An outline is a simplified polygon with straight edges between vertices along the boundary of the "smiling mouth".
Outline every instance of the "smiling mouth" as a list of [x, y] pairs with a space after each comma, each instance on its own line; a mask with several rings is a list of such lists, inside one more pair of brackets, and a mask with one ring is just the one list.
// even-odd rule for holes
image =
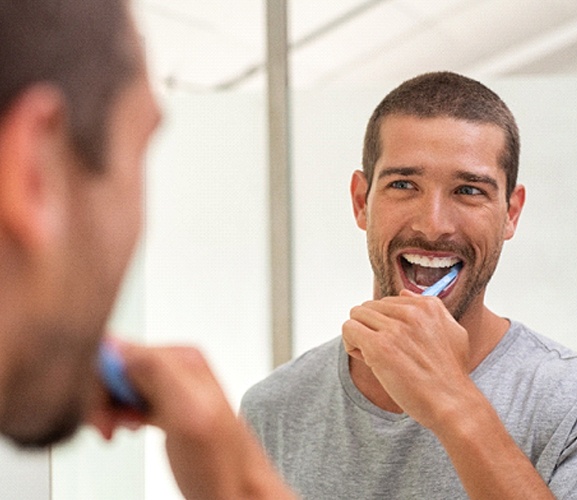
[[462, 261], [456, 257], [438, 257], [407, 253], [401, 255], [400, 260], [401, 265], [407, 280], [413, 285], [422, 290], [432, 285], [449, 272], [450, 268]]

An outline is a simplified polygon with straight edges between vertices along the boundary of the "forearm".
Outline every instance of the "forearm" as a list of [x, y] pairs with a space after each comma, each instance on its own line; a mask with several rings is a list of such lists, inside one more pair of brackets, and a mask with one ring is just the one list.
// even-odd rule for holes
[[[240, 500], [296, 500], [297, 496], [290, 490], [268, 459], [255, 438], [241, 419], [233, 426], [227, 424], [224, 429], [219, 421], [214, 424], [215, 428], [208, 433], [211, 437], [200, 438], [196, 432], [194, 436], [168, 435], [166, 445], [173, 473], [185, 499], [227, 500], [232, 498]], [[190, 447], [183, 443], [191, 442], [191, 438], [194, 442], [195, 454], [190, 454]], [[222, 441], [219, 446], [219, 437]]]
[[504, 500], [551, 499], [555, 498], [534, 467], [509, 434], [491, 405], [480, 392], [475, 391], [463, 405], [445, 415], [443, 425], [433, 430], [446, 450], [470, 499], [491, 499], [498, 498]]
[[[121, 348], [130, 380], [148, 404], [147, 411], [136, 416], [139, 424], [151, 424], [163, 430], [166, 435], [166, 449], [174, 476], [184, 498], [199, 500], [220, 500], [237, 499], [266, 500], [270, 499], [289, 500], [295, 497], [275, 469], [245, 423], [235, 415], [211, 370], [201, 353], [194, 348], [178, 347], [150, 348], [122, 343]], [[112, 408], [103, 408], [90, 419], [109, 438], [121, 418], [131, 416], [126, 411], [120, 412]]]
[[246, 429], [246, 449], [245, 462], [250, 471], [247, 471], [247, 493], [246, 498], [252, 500], [297, 500], [297, 495], [292, 492], [289, 487], [285, 484], [280, 475], [269, 461], [260, 445], [241, 418], [241, 425]]

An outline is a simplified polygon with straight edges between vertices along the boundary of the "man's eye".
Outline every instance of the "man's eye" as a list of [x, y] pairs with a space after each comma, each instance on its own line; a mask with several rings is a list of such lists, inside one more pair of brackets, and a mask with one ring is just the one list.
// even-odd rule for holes
[[402, 190], [413, 189], [413, 186], [411, 182], [404, 180], [396, 180], [398, 181], [393, 181], [390, 185], [392, 188]]
[[483, 191], [473, 186], [463, 186], [459, 188], [456, 190], [457, 194], [470, 195], [479, 195], [483, 194]]

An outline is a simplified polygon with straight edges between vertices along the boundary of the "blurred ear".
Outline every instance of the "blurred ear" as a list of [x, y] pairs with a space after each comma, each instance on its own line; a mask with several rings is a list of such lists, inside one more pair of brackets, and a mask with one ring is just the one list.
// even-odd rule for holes
[[505, 233], [505, 239], [508, 240], [514, 236], [525, 200], [525, 189], [523, 185], [517, 185], [510, 196]]
[[368, 185], [367, 179], [362, 171], [356, 170], [353, 174], [350, 187], [353, 206], [354, 214], [358, 227], [366, 231], [367, 224], [366, 205], [367, 201]]
[[65, 154], [68, 150], [66, 146], [65, 105], [62, 94], [53, 86], [46, 84], [37, 84], [27, 89], [19, 96], [0, 120], [0, 224], [2, 231], [16, 243], [30, 249], [46, 244], [62, 224], [63, 211], [66, 188], [64, 173], [67, 166]]

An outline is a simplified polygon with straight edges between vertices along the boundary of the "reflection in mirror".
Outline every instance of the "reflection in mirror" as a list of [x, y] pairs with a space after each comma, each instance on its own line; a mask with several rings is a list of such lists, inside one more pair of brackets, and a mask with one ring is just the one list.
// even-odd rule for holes
[[[372, 288], [363, 235], [354, 226], [347, 196], [351, 171], [359, 166], [365, 122], [377, 102], [400, 81], [425, 71], [448, 69], [482, 80], [501, 94], [519, 120], [522, 140], [520, 179], [528, 188], [528, 200], [516, 237], [506, 245], [501, 264], [490, 287], [489, 304], [498, 312], [518, 319], [577, 349], [571, 326], [577, 321], [577, 270], [570, 251], [577, 246], [575, 179], [577, 121], [569, 104], [577, 101], [577, 3], [572, 0], [507, 0], [442, 0], [428, 3], [417, 0], [294, 0], [289, 3], [292, 159], [295, 354], [336, 336], [351, 306], [367, 298]], [[235, 407], [246, 389], [270, 371], [269, 324], [264, 2], [242, 1], [138, 0], [135, 4], [154, 78], [165, 110], [165, 123], [150, 151], [147, 163], [147, 224], [142, 251], [127, 282], [126, 295], [116, 315], [132, 318], [120, 328], [142, 341], [195, 343], [206, 351]], [[165, 462], [161, 436], [153, 431], [121, 434], [114, 445], [103, 444], [88, 431], [53, 453], [54, 498], [140, 498], [159, 499], [179, 498]], [[102, 465], [107, 463], [117, 464], [112, 470]]]

